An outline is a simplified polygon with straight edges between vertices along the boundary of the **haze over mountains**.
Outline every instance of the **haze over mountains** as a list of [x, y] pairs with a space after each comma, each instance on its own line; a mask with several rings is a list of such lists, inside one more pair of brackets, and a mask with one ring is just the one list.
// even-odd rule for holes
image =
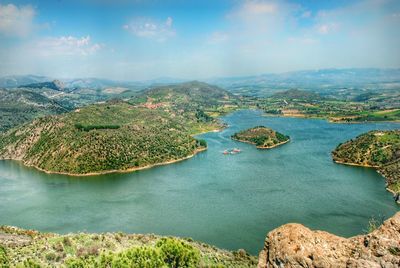
[[[272, 73], [250, 76], [220, 77], [201, 79], [206, 82], [229, 88], [234, 88], [242, 86], [249, 85], [261, 87], [274, 86], [285, 88], [295, 87], [310, 88], [335, 86], [339, 87], [360, 86], [381, 83], [400, 83], [400, 69], [359, 68], [349, 68], [347, 69], [329, 69], [309, 70], [281, 73]], [[34, 75], [13, 75], [0, 77], [0, 87], [19, 87], [37, 83], [41, 83], [51, 81], [57, 79], [64, 83], [65, 87], [72, 88], [79, 87], [102, 88], [116, 86], [122, 86], [139, 88], [153, 85], [157, 85], [177, 83], [188, 81], [187, 79], [183, 79], [170, 77], [164, 77], [150, 80], [138, 81], [120, 81], [98, 78], [72, 78], [66, 79], [42, 76]]]

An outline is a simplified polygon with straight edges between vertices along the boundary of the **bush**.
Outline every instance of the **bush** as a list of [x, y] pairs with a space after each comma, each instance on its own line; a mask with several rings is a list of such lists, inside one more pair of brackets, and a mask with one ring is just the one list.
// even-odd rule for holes
[[156, 248], [141, 246], [143, 247], [136, 247], [131, 249], [127, 251], [123, 254], [117, 259], [112, 262], [112, 267], [123, 267], [127, 262], [129, 265], [129, 267], [153, 268], [165, 267], [165, 263], [163, 259], [163, 256], [160, 250]]
[[42, 266], [36, 262], [30, 259], [26, 260], [25, 260], [22, 265], [23, 266], [17, 265], [17, 267], [30, 268], [41, 268]]
[[0, 247], [0, 267], [9, 267], [9, 260], [7, 256], [6, 250], [1, 246]]
[[198, 141], [198, 145], [202, 147], [207, 147], [207, 143], [205, 140], [201, 139], [198, 139], [200, 140], [196, 140]]
[[156, 247], [160, 249], [162, 252], [164, 260], [167, 265], [172, 268], [183, 267], [197, 267], [200, 259], [200, 255], [199, 251], [192, 246], [182, 241], [172, 238], [162, 238], [157, 242]]
[[118, 268], [127, 267], [154, 268], [169, 267], [174, 268], [183, 267], [197, 267], [200, 260], [200, 252], [192, 246], [183, 241], [172, 238], [162, 238], [156, 243], [156, 247], [143, 246], [139, 247], [134, 247], [119, 253], [102, 253], [99, 257], [89, 256], [74, 258], [69, 258], [65, 263], [66, 267], [73, 268], [101, 267], [105, 268], [112, 267]]
[[66, 261], [66, 266], [70, 268], [75, 268], [100, 267], [104, 268], [113, 267], [117, 268], [121, 267], [156, 268], [167, 267], [163, 259], [162, 251], [157, 248], [143, 246], [141, 247], [135, 247], [127, 250], [120, 253], [105, 253], [101, 254], [100, 258], [96, 259], [94, 257], [84, 258], [71, 258]]
[[89, 131], [95, 129], [118, 129], [121, 127], [118, 125], [91, 125], [85, 126], [81, 124], [77, 123], [76, 125], [75, 123], [75, 127], [80, 130]]

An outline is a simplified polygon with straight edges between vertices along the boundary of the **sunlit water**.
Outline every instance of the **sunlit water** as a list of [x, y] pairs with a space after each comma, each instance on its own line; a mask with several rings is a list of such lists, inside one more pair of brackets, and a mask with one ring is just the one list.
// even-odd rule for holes
[[[61, 233], [80, 231], [96, 232], [113, 231], [122, 231], [130, 233], [151, 233], [189, 237], [227, 249], [243, 248], [256, 255], [261, 248], [267, 232], [280, 225], [290, 222], [300, 222], [310, 227], [332, 232], [339, 235], [350, 236], [362, 233], [370, 217], [381, 215], [391, 217], [399, 208], [385, 189], [384, 179], [372, 169], [339, 165], [332, 162], [330, 154], [337, 144], [372, 129], [389, 129], [400, 128], [400, 124], [391, 123], [367, 124], [331, 124], [322, 120], [264, 117], [257, 111], [239, 111], [223, 118], [230, 126], [221, 133], [209, 133], [199, 136], [207, 140], [210, 149], [186, 161], [127, 174], [115, 174], [91, 177], [73, 177], [46, 174], [12, 161], [0, 161], [0, 224], [10, 225]], [[265, 125], [290, 136], [292, 142], [271, 150], [259, 150], [251, 145], [232, 141], [229, 136], [239, 130], [258, 125]], [[223, 150], [239, 147], [243, 152], [236, 155], [222, 155]]]

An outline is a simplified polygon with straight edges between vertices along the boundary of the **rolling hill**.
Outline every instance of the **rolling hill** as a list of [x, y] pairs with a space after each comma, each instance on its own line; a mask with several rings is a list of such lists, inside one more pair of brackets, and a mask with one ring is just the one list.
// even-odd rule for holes
[[53, 114], [59, 114], [68, 111], [68, 108], [55, 101], [48, 98], [38, 93], [27, 90], [17, 89], [19, 90], [12, 90], [0, 89], [0, 131], [4, 131], [27, 122], [32, 120], [38, 117]]
[[351, 140], [339, 145], [332, 153], [333, 160], [338, 163], [353, 165], [372, 167], [376, 168], [386, 179], [387, 185], [387, 189], [395, 194], [396, 201], [399, 200], [400, 186], [400, 130], [382, 131], [376, 130], [361, 135]]
[[[40, 118], [19, 128], [13, 129], [0, 136], [0, 158], [19, 160], [25, 164], [49, 172], [82, 175], [134, 170], [185, 159], [206, 148], [205, 142], [194, 139], [191, 135], [220, 128], [221, 124], [216, 120], [203, 112], [202, 107], [212, 107], [217, 108], [225, 103], [228, 94], [220, 89], [202, 84], [200, 88], [194, 84], [184, 84], [170, 88], [157, 88], [144, 92], [142, 96], [134, 99], [130, 102], [120, 101], [112, 101], [87, 106], [62, 115]], [[216, 99], [209, 99], [205, 96], [211, 96]]]

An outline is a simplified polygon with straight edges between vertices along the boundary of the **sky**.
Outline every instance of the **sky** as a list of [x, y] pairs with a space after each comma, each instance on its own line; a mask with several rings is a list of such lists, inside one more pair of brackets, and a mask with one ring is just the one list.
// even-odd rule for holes
[[30, 74], [43, 75], [59, 78], [95, 77], [119, 80], [143, 80], [167, 77], [186, 79], [200, 79], [218, 77], [256, 75], [266, 73], [277, 73], [301, 70], [332, 68], [400, 68], [400, 0], [281, 0], [174, 0], [52, 0], [46, 1], [26, 0], [0, 1], [0, 76]]

